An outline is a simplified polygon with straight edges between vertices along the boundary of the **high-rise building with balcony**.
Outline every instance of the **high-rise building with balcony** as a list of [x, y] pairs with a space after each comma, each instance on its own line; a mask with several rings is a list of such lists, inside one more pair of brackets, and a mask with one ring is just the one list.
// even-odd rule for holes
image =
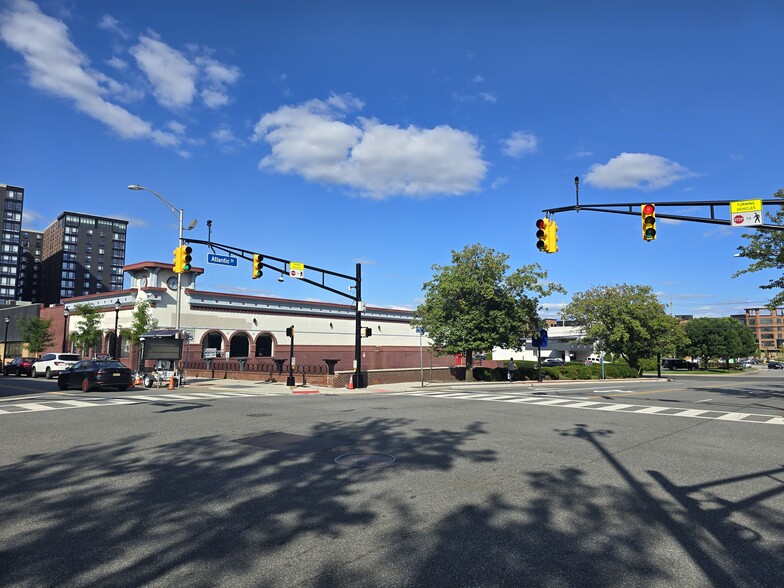
[[3, 204], [2, 229], [0, 233], [0, 304], [7, 304], [18, 299], [18, 273], [20, 238], [24, 196], [24, 188], [0, 184], [0, 200]]
[[67, 211], [60, 214], [56, 220], [44, 230], [42, 242], [42, 302], [46, 304], [58, 304], [62, 299], [123, 289], [126, 246], [127, 221], [111, 218]]

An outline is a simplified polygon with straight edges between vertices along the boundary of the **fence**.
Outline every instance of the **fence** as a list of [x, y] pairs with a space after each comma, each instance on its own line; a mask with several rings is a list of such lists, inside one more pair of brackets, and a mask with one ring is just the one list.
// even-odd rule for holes
[[[287, 360], [280, 360], [253, 362], [240, 358], [227, 360], [199, 360], [183, 362], [187, 377], [192, 378], [209, 378], [275, 382], [285, 382], [289, 374]], [[453, 369], [446, 367], [425, 368], [423, 373], [419, 368], [381, 369], [364, 371], [368, 385], [373, 385], [420, 381], [429, 382], [448, 382], [456, 379]], [[311, 364], [296, 365], [292, 371], [297, 385], [309, 385], [340, 388], [347, 386], [353, 371], [335, 371], [333, 360], [325, 360], [324, 364], [317, 365]]]

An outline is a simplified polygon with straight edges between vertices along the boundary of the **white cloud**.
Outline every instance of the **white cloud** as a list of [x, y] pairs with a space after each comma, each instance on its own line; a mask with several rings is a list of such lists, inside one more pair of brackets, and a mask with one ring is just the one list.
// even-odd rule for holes
[[472, 79], [472, 83], [481, 83], [485, 81], [483, 77], [481, 75], [477, 74]]
[[538, 146], [538, 138], [532, 133], [521, 131], [514, 131], [510, 137], [502, 141], [502, 149], [503, 153], [511, 157], [519, 158], [536, 151]]
[[139, 43], [130, 49], [131, 55], [135, 58], [140, 69], [144, 72], [153, 88], [153, 93], [159, 103], [168, 108], [179, 108], [190, 105], [196, 93], [196, 80], [198, 73], [198, 68], [186, 58], [183, 54], [150, 35], [141, 35]]
[[147, 122], [119, 106], [108, 101], [106, 97], [113, 94], [129, 99], [135, 95], [132, 89], [92, 69], [87, 58], [74, 46], [69, 37], [67, 26], [63, 22], [41, 13], [37, 5], [29, 0], [12, 0], [10, 8], [0, 13], [0, 38], [12, 49], [21, 54], [27, 66], [30, 85], [45, 92], [71, 100], [79, 110], [108, 126], [123, 138], [132, 139], [150, 139], [161, 146], [176, 146], [179, 141], [172, 135], [155, 129]]
[[34, 226], [40, 222], [44, 221], [44, 216], [41, 214], [28, 208], [25, 208], [22, 215], [22, 222], [24, 227]]
[[[139, 43], [129, 50], [146, 76], [152, 87], [154, 96], [161, 105], [168, 108], [177, 109], [190, 106], [198, 94], [207, 107], [213, 109], [226, 105], [231, 101], [226, 88], [236, 83], [242, 74], [238, 67], [224, 64], [210, 57], [200, 56], [192, 60], [183, 53], [162, 42], [155, 33], [140, 36]], [[192, 52], [210, 52], [196, 45], [189, 45], [188, 50]]]
[[497, 189], [506, 184], [509, 182], [509, 178], [505, 176], [504, 176], [496, 178], [491, 184], [490, 187], [493, 189]]
[[128, 63], [124, 60], [116, 56], [114, 56], [107, 60], [106, 59], [106, 64], [117, 70], [122, 71], [127, 69]]
[[497, 102], [497, 98], [494, 93], [487, 92], [483, 92], [479, 94], [481, 95], [480, 96], [484, 101], [489, 103], [493, 103]]
[[639, 188], [646, 190], [662, 188], [694, 175], [686, 168], [677, 163], [660, 156], [642, 153], [622, 153], [605, 164], [594, 164], [584, 179], [588, 183], [596, 187], [617, 189], [628, 188]]
[[117, 19], [109, 15], [103, 15], [99, 21], [98, 26], [100, 28], [111, 32], [117, 35], [123, 39], [131, 38], [128, 32], [122, 27]]
[[427, 129], [384, 124], [372, 119], [358, 117], [355, 123], [343, 122], [345, 116], [364, 107], [361, 101], [350, 95], [332, 95], [327, 101], [314, 100], [295, 106], [284, 106], [273, 112], [263, 115], [255, 126], [254, 141], [264, 141], [271, 146], [271, 153], [260, 161], [260, 168], [283, 173], [299, 174], [309, 181], [344, 186], [357, 191], [364, 196], [380, 199], [395, 195], [424, 198], [435, 195], [460, 195], [477, 189], [486, 172], [487, 164], [482, 158], [476, 137], [445, 125]]

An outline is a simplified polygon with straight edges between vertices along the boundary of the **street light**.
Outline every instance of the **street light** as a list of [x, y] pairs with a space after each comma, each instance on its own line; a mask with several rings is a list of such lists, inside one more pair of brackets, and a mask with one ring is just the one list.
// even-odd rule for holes
[[6, 353], [8, 333], [9, 324], [11, 320], [9, 316], [5, 316], [5, 330], [4, 343], [2, 361], [3, 366], [5, 365]]
[[114, 359], [117, 360], [119, 359], [119, 355], [118, 351], [119, 347], [118, 330], [118, 323], [119, 313], [121, 305], [119, 299], [114, 303], [115, 313], [115, 323], [114, 332], [115, 336], [114, 347]]
[[64, 327], [63, 331], [62, 352], [65, 353], [66, 351], [67, 340], [68, 330], [68, 321], [70, 312], [67, 307], [64, 307], [63, 313], [64, 315]]
[[[183, 209], [179, 209], [154, 190], [138, 185], [133, 184], [128, 186], [128, 190], [139, 191], [148, 191], [157, 197], [178, 220], [179, 224], [178, 242], [178, 246], [183, 246]], [[181, 273], [177, 273], [176, 306], [176, 329], [179, 334], [181, 323]], [[194, 219], [187, 228], [187, 230], [193, 229], [196, 225], [197, 221]]]

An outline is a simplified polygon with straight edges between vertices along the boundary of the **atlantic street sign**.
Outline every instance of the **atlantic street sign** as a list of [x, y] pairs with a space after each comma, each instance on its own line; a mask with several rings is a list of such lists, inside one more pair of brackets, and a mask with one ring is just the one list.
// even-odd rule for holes
[[209, 263], [221, 265], [226, 266], [232, 266], [236, 267], [238, 263], [237, 262], [237, 258], [229, 256], [218, 255], [214, 254], [209, 254], [207, 260]]

